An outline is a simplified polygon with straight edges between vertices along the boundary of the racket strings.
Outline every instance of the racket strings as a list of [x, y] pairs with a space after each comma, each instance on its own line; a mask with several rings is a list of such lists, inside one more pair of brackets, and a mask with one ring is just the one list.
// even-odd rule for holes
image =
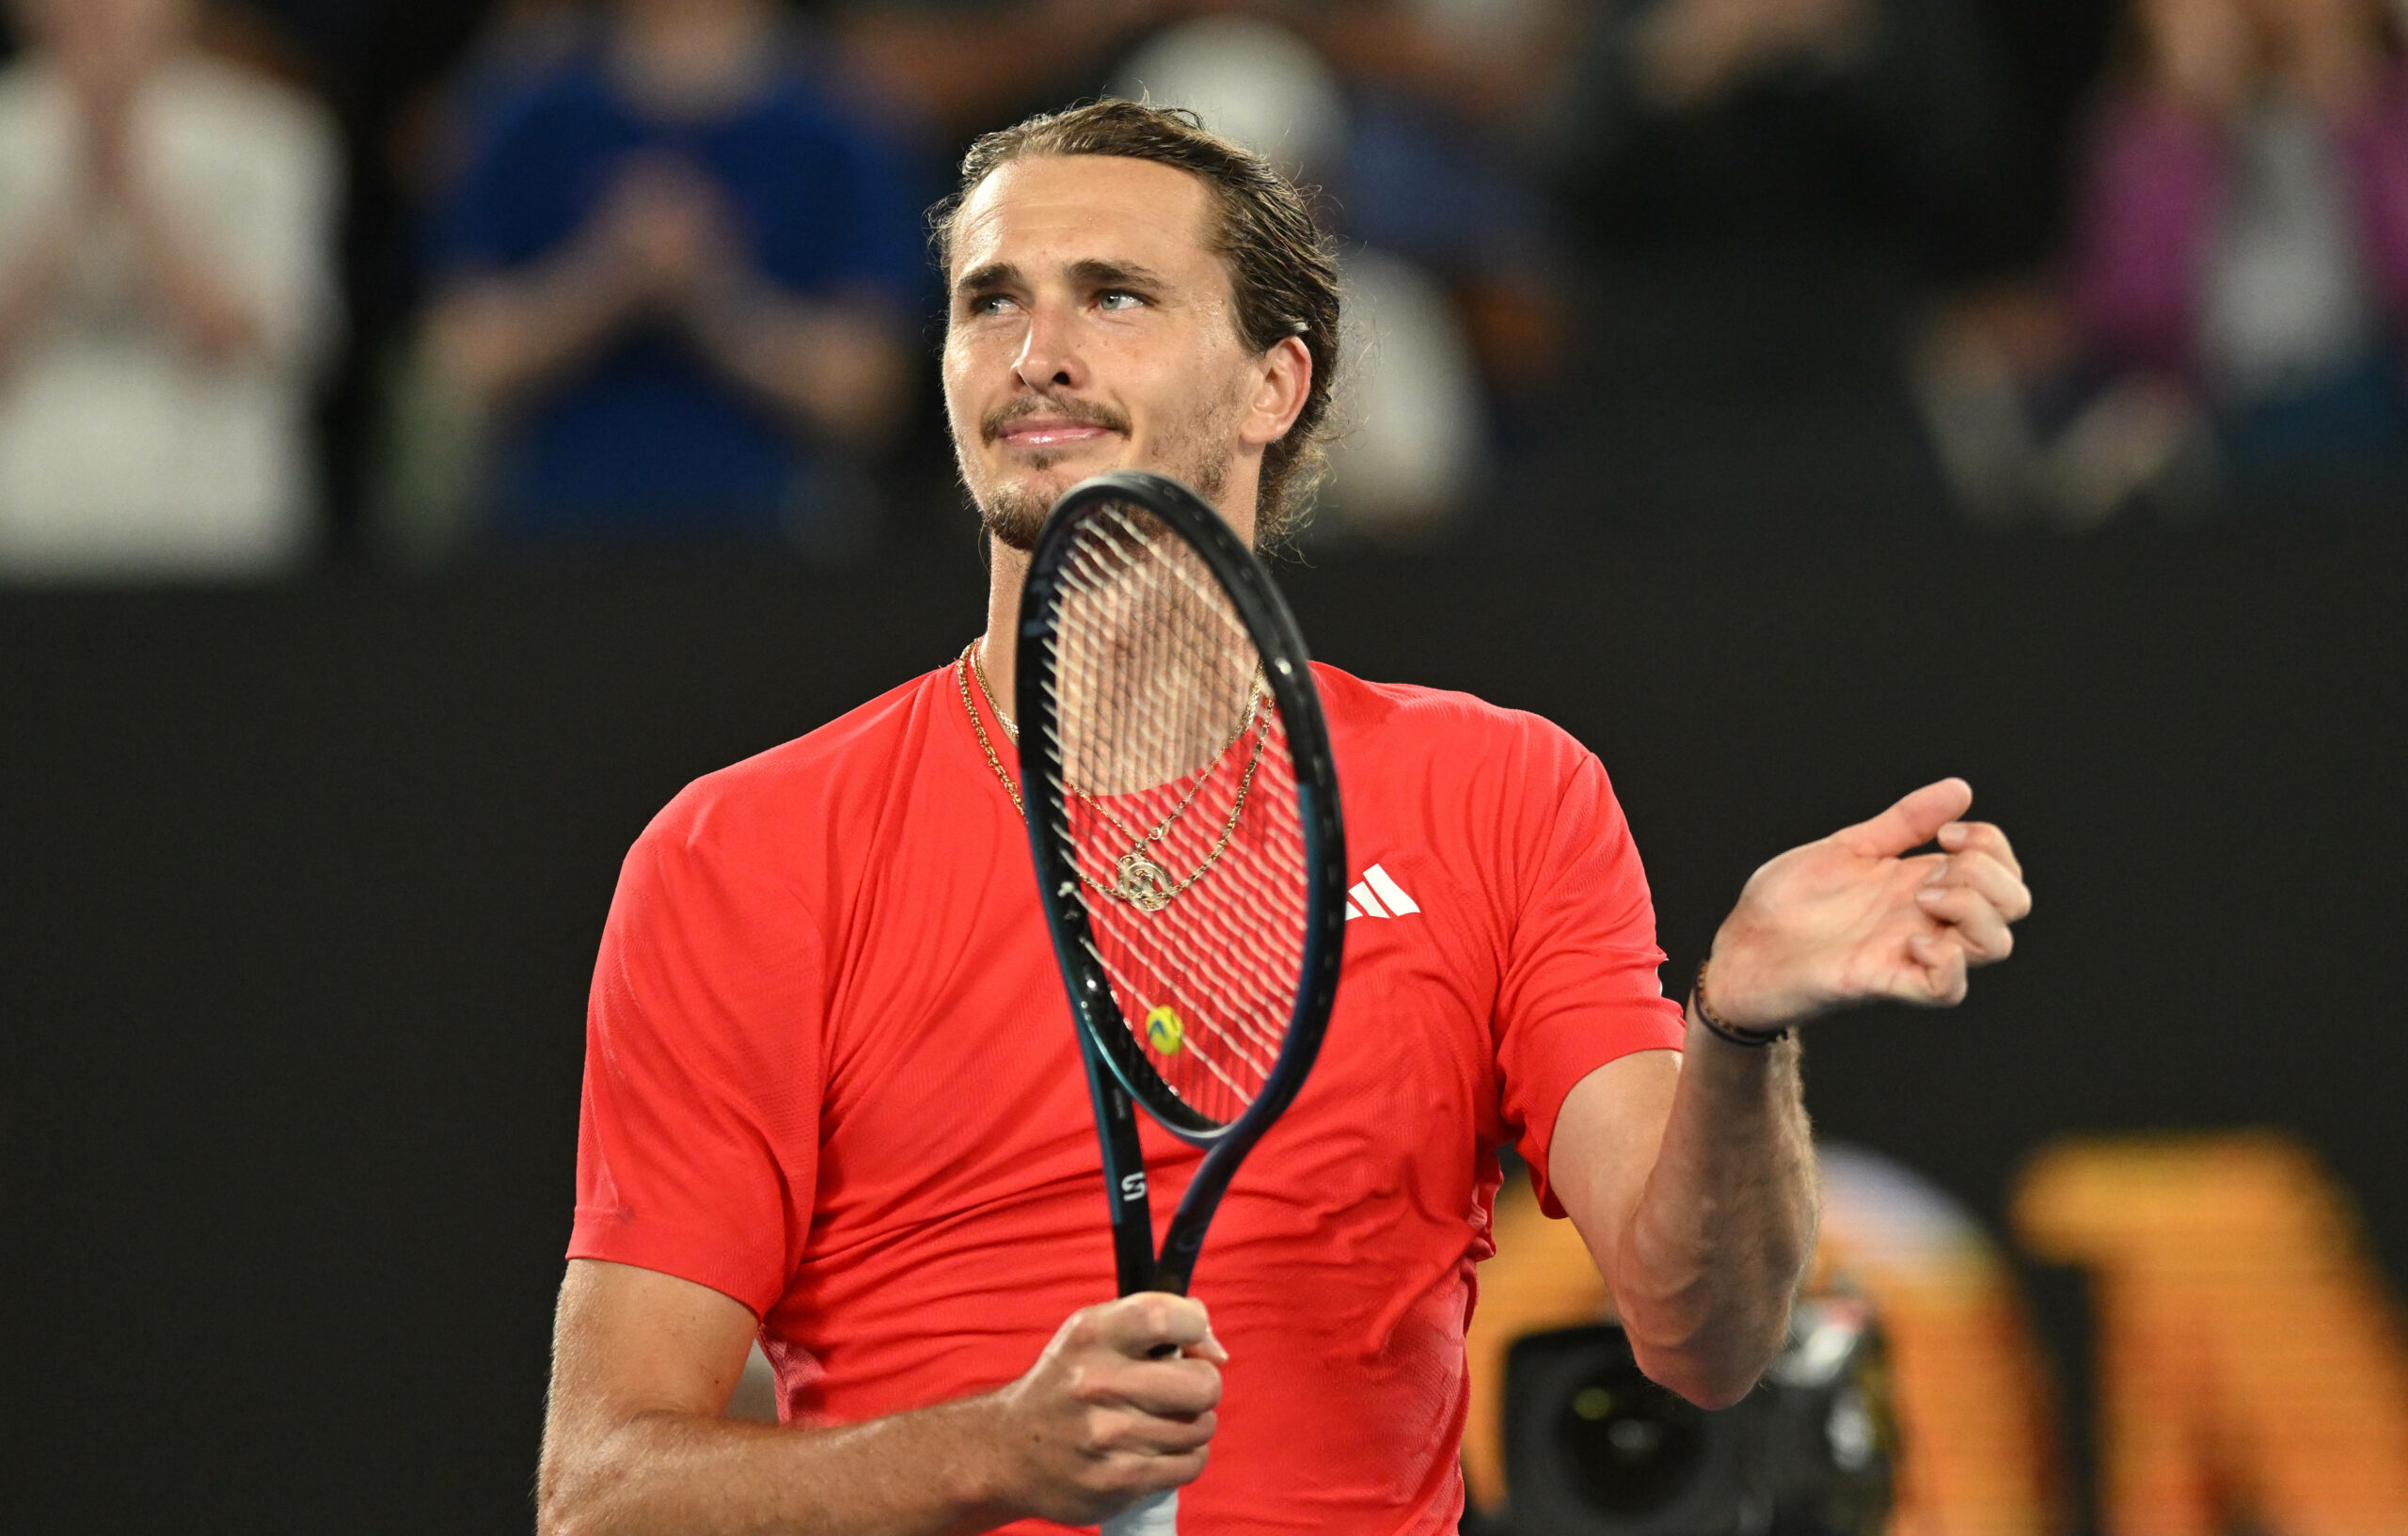
[[1308, 879], [1292, 752], [1244, 621], [1200, 554], [1147, 512], [1107, 503], [1082, 520], [1060, 575], [1053, 643], [1053, 761], [1040, 788], [1056, 798], [1087, 913], [1094, 953], [1147, 1063], [1189, 1109], [1226, 1124], [1259, 1096], [1288, 1033], [1305, 946]]
[[[1259, 666], [1244, 622], [1195, 551], [1145, 513], [1107, 507], [1081, 529], [1087, 537], [1063, 570], [1064, 650], [1071, 665], [1060, 669], [1066, 726], [1074, 714], [1091, 728], [1064, 731], [1064, 764], [1070, 784], [1097, 796], [1152, 790], [1207, 766], [1232, 746], [1250, 717]], [[1162, 701], [1154, 708], [1135, 705], [1149, 690]], [[1075, 631], [1069, 621], [1074, 609], [1081, 610]]]

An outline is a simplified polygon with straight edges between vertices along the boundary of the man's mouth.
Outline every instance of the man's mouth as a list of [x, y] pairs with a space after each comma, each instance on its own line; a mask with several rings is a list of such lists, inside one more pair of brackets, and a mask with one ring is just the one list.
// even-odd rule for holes
[[1110, 435], [1109, 429], [1090, 423], [1037, 419], [1015, 423], [1003, 431], [999, 439], [1006, 447], [1029, 451], [1054, 450], [1086, 443]]
[[1055, 451], [1083, 446], [1115, 435], [1125, 435], [1129, 428], [1125, 417], [1106, 406], [1065, 409], [1057, 405], [1038, 405], [997, 412], [984, 422], [986, 438], [1008, 449], [1033, 452]]

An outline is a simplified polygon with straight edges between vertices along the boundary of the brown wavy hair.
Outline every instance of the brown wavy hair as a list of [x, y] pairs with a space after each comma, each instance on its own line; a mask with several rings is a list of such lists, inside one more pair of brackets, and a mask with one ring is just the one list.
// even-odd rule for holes
[[1188, 171], [1206, 182], [1219, 216], [1206, 239], [1232, 281], [1236, 327], [1243, 342], [1259, 356], [1292, 335], [1303, 341], [1312, 360], [1307, 398], [1290, 430], [1264, 451], [1257, 513], [1257, 544], [1268, 549], [1284, 541], [1303, 524], [1323, 469], [1331, 394], [1339, 360], [1340, 294], [1336, 255], [1311, 215], [1306, 194], [1253, 151], [1207, 131], [1195, 112], [1108, 99], [1029, 119], [976, 139], [962, 162], [958, 188], [931, 211], [932, 243], [940, 267], [950, 277], [954, 222], [970, 195], [1002, 166], [1027, 156], [1104, 155], [1144, 160]]

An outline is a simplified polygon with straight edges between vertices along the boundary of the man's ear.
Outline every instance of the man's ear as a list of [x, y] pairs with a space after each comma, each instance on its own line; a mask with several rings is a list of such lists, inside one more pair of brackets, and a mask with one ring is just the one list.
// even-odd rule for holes
[[1313, 358], [1300, 337], [1284, 338], [1262, 356], [1262, 375], [1248, 400], [1246, 415], [1241, 430], [1241, 440], [1251, 447], [1265, 447], [1281, 439], [1294, 423], [1309, 396], [1313, 378]]

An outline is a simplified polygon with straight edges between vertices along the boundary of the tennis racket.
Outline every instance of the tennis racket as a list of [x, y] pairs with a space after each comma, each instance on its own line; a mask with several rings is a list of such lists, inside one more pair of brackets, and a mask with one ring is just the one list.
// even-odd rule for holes
[[[1020, 613], [1016, 692], [1027, 819], [1042, 903], [1082, 1046], [1101, 1148], [1119, 1291], [1186, 1293], [1207, 1228], [1240, 1164], [1297, 1093], [1317, 1053], [1335, 996], [1342, 950], [1345, 859], [1338, 790], [1323, 720], [1296, 624], [1261, 565], [1209, 504], [1174, 479], [1122, 471], [1084, 481], [1056, 502], [1035, 545]], [[1155, 1254], [1147, 1179], [1133, 1105], [1206, 1152]], [[1104, 1536], [1166, 1536], [1176, 1528], [1176, 1490], [1152, 1496], [1103, 1526]]]

